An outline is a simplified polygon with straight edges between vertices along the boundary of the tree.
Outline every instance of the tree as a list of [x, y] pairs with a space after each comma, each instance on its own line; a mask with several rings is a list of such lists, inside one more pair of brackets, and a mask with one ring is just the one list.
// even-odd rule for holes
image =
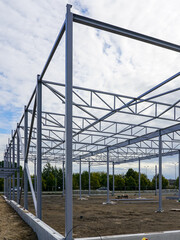
[[131, 176], [130, 177], [126, 177], [125, 180], [126, 186], [128, 191], [129, 190], [135, 190], [136, 188], [136, 183], [135, 179]]
[[141, 189], [143, 190], [151, 188], [150, 187], [150, 181], [145, 174], [141, 174], [140, 180], [141, 184]]
[[[168, 184], [168, 180], [162, 175], [162, 187], [163, 189], [167, 188]], [[155, 175], [152, 180], [152, 188], [155, 189]], [[159, 189], [159, 173], [157, 176], [157, 186]]]
[[124, 190], [125, 186], [125, 182], [124, 178], [120, 175], [115, 175], [115, 190]]
[[91, 189], [96, 189], [100, 187], [101, 186], [100, 183], [99, 177], [99, 173], [95, 172], [91, 173]]

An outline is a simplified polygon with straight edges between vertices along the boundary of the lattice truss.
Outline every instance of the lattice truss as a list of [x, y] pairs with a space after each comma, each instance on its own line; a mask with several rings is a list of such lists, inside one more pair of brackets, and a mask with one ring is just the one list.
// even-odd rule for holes
[[[79, 161], [80, 158], [89, 161], [90, 157], [94, 156], [93, 162], [106, 161], [106, 155], [107, 147], [110, 151], [110, 161], [117, 163], [141, 159], [146, 159], [158, 156], [159, 146], [158, 136], [160, 131], [163, 136], [162, 141], [162, 155], [175, 155], [180, 148], [180, 115], [179, 92], [180, 88], [174, 88], [164, 92], [162, 90], [164, 86], [172, 81], [177, 83], [179, 78], [180, 73], [178, 73], [156, 86], [140, 96], [128, 96], [79, 87], [73, 87], [73, 161]], [[42, 98], [47, 97], [53, 101], [57, 111], [53, 112], [50, 107], [43, 105], [42, 112], [42, 160], [58, 162], [63, 161], [65, 157], [65, 85], [56, 82], [42, 80], [43, 90], [44, 94]], [[35, 90], [28, 107], [28, 135], [31, 136], [29, 155], [30, 160], [35, 159], [36, 155], [36, 94]], [[23, 131], [24, 127], [23, 120], [20, 125], [22, 139], [24, 135]]]

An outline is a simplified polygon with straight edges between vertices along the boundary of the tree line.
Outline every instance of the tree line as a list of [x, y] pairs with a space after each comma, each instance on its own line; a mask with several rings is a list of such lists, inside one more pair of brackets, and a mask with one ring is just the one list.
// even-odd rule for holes
[[[48, 162], [44, 167], [42, 173], [42, 191], [55, 191], [62, 190], [63, 186], [63, 172], [61, 168], [54, 167]], [[131, 168], [124, 174], [118, 174], [114, 175], [115, 190], [138, 190], [139, 178], [139, 173]], [[97, 189], [101, 187], [107, 187], [107, 173], [103, 172], [90, 172], [90, 181], [91, 189], [93, 190]], [[141, 183], [141, 190], [155, 190], [155, 175], [152, 180], [148, 179], [146, 174], [141, 173], [140, 181]], [[83, 171], [81, 175], [81, 184], [82, 190], [88, 190], [89, 186], [89, 174], [87, 171]], [[78, 191], [79, 187], [79, 173], [73, 173], [73, 189]], [[162, 188], [168, 188], [168, 180], [162, 175]], [[109, 185], [111, 191], [113, 188], [113, 175], [109, 174]], [[0, 191], [3, 191], [3, 177], [0, 180]], [[20, 167], [20, 178], [22, 178], [22, 167]], [[35, 180], [34, 175], [31, 176], [33, 184]], [[176, 181], [176, 185], [178, 188], [178, 178]], [[1, 161], [1, 167], [3, 167], [3, 163]], [[157, 175], [157, 186], [158, 184], [158, 177]], [[15, 174], [15, 178], [17, 177]], [[16, 180], [15, 183], [16, 185]]]

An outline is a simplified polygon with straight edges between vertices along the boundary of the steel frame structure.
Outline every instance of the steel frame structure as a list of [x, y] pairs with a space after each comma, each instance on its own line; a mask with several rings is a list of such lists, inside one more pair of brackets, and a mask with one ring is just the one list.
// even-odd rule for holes
[[[162, 157], [179, 154], [179, 162], [180, 160], [180, 99], [178, 98], [172, 103], [167, 102], [160, 100], [164, 97], [177, 96], [180, 88], [171, 89], [155, 95], [154, 91], [161, 88], [161, 87], [179, 77], [180, 71], [156, 86], [137, 97], [128, 96], [79, 87], [73, 85], [73, 63], [72, 59], [73, 47], [73, 22], [137, 40], [173, 51], [180, 52], [180, 46], [102, 22], [72, 13], [71, 10], [71, 5], [67, 5], [66, 17], [58, 36], [47, 60], [41, 74], [37, 76], [37, 84], [29, 101], [24, 109], [24, 113], [6, 148], [4, 156], [4, 168], [0, 168], [0, 177], [5, 178], [4, 191], [7, 198], [15, 200], [15, 172], [17, 172], [17, 202], [19, 203], [21, 194], [20, 189], [20, 178], [19, 171], [20, 161], [23, 161], [24, 167], [23, 181], [24, 197], [24, 208], [28, 210], [28, 181], [30, 186], [36, 214], [38, 218], [42, 218], [42, 209], [41, 200], [42, 188], [41, 181], [42, 163], [47, 161], [56, 162], [61, 162], [63, 165], [63, 177], [65, 168], [65, 234], [66, 239], [72, 239], [73, 219], [72, 214], [73, 210], [72, 193], [72, 166], [73, 162], [80, 162], [80, 174], [81, 172], [81, 162], [87, 162], [89, 170], [89, 195], [90, 193], [90, 168], [91, 164], [107, 164], [107, 203], [109, 200], [109, 164], [112, 163], [113, 169], [113, 193], [114, 191], [114, 165], [125, 163], [139, 161], [139, 195], [140, 193], [140, 161], [148, 159], [159, 158], [159, 206], [158, 211], [162, 211]], [[65, 50], [66, 54], [65, 59], [65, 84], [46, 80], [44, 78], [45, 73], [64, 34], [65, 34]], [[43, 108], [43, 101], [42, 88], [47, 88], [45, 89], [58, 98], [60, 111], [52, 112]], [[36, 179], [33, 187], [28, 164], [29, 160], [34, 163], [34, 168]], [[13, 189], [11, 193], [11, 181]], [[64, 181], [63, 183], [63, 195], [64, 193]]]

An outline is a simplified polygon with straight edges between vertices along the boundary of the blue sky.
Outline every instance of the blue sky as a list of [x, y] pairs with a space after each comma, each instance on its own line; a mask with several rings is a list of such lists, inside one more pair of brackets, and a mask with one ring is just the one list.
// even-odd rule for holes
[[[50, 0], [28, 1], [18, 0], [10, 1], [4, 0], [0, 0], [0, 7], [1, 11], [0, 20], [1, 35], [0, 36], [0, 49], [1, 53], [0, 62], [0, 94], [1, 98], [0, 105], [0, 157], [2, 160], [3, 154], [3, 150], [11, 134], [11, 130], [15, 128], [23, 112], [24, 106], [28, 101], [35, 86], [37, 73], [40, 73], [55, 40], [61, 26], [64, 20], [66, 9], [66, 1]], [[98, 89], [130, 95], [137, 96], [151, 87], [179, 71], [179, 55], [176, 53], [150, 46], [146, 46], [135, 41], [115, 36], [96, 30], [75, 25], [74, 28], [74, 57], [76, 60], [74, 66], [74, 83], [77, 85], [92, 88], [96, 87]], [[75, 1], [69, 1], [73, 6], [72, 11], [87, 16], [145, 34], [176, 43], [180, 43], [180, 16], [179, 14], [180, 4], [179, 0], [151, 0], [147, 1], [141, 0], [95, 0], [87, 1], [83, 0]], [[63, 43], [54, 59], [58, 62], [53, 62], [52, 67], [46, 75], [47, 78], [56, 79], [64, 79], [64, 56]], [[170, 176], [174, 174], [173, 170]]]

